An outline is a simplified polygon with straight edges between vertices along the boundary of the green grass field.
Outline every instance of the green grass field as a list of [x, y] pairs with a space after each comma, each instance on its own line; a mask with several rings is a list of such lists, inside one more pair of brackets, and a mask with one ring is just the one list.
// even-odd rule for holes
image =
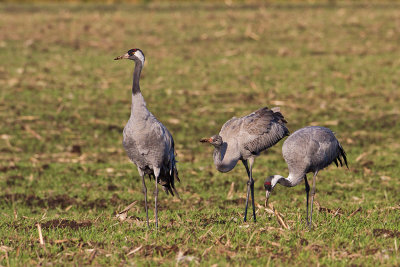
[[[183, 265], [220, 266], [231, 265], [398, 266], [400, 262], [400, 169], [399, 165], [400, 103], [400, 4], [357, 4], [316, 5], [198, 4], [101, 5], [0, 5], [0, 262], [2, 266], [33, 265]], [[284, 228], [270, 209], [263, 208], [265, 196], [263, 182], [266, 176], [275, 174], [288, 175], [281, 153], [282, 142], [257, 158], [254, 172], [258, 222], [242, 223], [247, 177], [242, 164], [227, 174], [218, 173], [213, 165], [211, 147], [200, 144], [198, 139], [218, 133], [222, 124], [233, 116], [243, 116], [263, 106], [280, 106], [291, 131], [309, 125], [327, 126], [333, 130], [347, 152], [350, 169], [329, 167], [318, 175], [313, 229], [309, 231], [305, 223], [305, 196], [303, 184], [293, 188], [276, 187], [269, 201], [291, 229]], [[112, 60], [135, 46], [142, 49], [147, 57], [140, 87], [150, 109], [169, 129], [175, 138], [181, 182], [177, 185], [182, 201], [160, 192], [159, 231], [154, 230], [153, 182], [147, 181], [150, 198], [151, 227], [147, 230], [140, 179], [136, 167], [130, 163], [122, 147], [122, 130], [129, 117], [133, 62]], [[133, 201], [137, 201], [125, 221], [119, 222], [115, 214]], [[40, 245], [37, 223], [41, 225], [45, 246]]]

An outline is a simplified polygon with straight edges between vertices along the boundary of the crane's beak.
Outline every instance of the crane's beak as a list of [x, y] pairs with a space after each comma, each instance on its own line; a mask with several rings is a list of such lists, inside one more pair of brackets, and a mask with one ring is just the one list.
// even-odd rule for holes
[[114, 58], [114, 60], [126, 59], [129, 58], [129, 54], [127, 53], [121, 56], [117, 56], [119, 57]]
[[265, 206], [267, 209], [268, 205], [268, 201], [271, 191], [266, 190], [266, 195]]
[[201, 141], [199, 142], [205, 143], [206, 142], [211, 143], [212, 142], [212, 138], [204, 138], [199, 140]]

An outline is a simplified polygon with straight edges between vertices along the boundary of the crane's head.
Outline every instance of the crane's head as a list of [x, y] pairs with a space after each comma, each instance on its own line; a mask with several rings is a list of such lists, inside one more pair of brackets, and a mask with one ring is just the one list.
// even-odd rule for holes
[[139, 61], [144, 65], [145, 59], [145, 57], [143, 53], [140, 49], [134, 48], [136, 49], [130, 49], [128, 52], [121, 56], [114, 58], [114, 60], [127, 59], [128, 59], [136, 61], [134, 62]]
[[215, 135], [209, 138], [204, 138], [200, 140], [200, 142], [205, 143], [209, 143], [213, 145], [214, 146], [218, 147], [222, 145], [223, 143], [222, 137], [218, 135]]
[[266, 191], [266, 194], [265, 207], [267, 207], [269, 197], [272, 190], [276, 184], [279, 179], [280, 178], [276, 175], [274, 175], [266, 178], [264, 182], [264, 187]]

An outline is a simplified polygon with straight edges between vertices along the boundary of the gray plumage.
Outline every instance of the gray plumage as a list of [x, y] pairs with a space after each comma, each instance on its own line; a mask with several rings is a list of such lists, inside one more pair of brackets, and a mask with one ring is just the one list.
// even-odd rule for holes
[[[254, 181], [252, 177], [252, 168], [255, 158], [263, 151], [274, 145], [290, 133], [285, 124], [287, 123], [283, 116], [280, 112], [278, 108], [269, 109], [264, 107], [246, 116], [239, 118], [234, 117], [228, 121], [223, 125], [219, 134], [208, 138], [202, 139], [201, 142], [207, 142], [213, 145], [215, 148], [213, 155], [214, 163], [217, 169], [221, 172], [228, 172], [234, 168], [239, 160], [243, 162], [249, 178], [245, 212], [244, 221], [246, 221], [248, 201], [250, 190], [252, 196], [253, 214], [254, 222], [256, 219], [254, 201]], [[248, 162], [250, 166], [249, 169]]]
[[156, 227], [158, 227], [157, 205], [158, 191], [157, 185], [161, 184], [165, 192], [174, 195], [174, 191], [179, 197], [174, 185], [175, 179], [179, 180], [175, 157], [174, 142], [172, 136], [166, 127], [147, 109], [146, 104], [140, 90], [139, 82], [141, 70], [145, 60], [143, 52], [139, 49], [131, 49], [124, 55], [116, 58], [116, 60], [121, 59], [130, 59], [135, 61], [135, 67], [133, 77], [131, 114], [123, 132], [123, 146], [126, 151], [129, 158], [137, 167], [142, 180], [143, 189], [145, 196], [145, 203], [147, 222], [149, 226], [147, 203], [147, 190], [144, 179], [145, 174], [154, 178], [156, 187], [155, 192], [155, 205]]
[[[307, 220], [310, 226], [312, 221], [312, 208], [315, 191], [315, 180], [318, 172], [333, 163], [343, 166], [343, 162], [348, 168], [346, 153], [332, 131], [328, 128], [317, 126], [310, 126], [298, 130], [292, 134], [284, 143], [282, 149], [283, 156], [288, 166], [289, 172], [288, 178], [278, 175], [271, 176], [266, 179], [264, 184], [266, 191], [267, 202], [271, 191], [278, 183], [287, 187], [292, 187], [297, 185], [304, 179], [305, 183], [307, 202]], [[311, 213], [310, 220], [308, 220], [308, 201], [310, 188], [307, 179], [306, 174], [311, 172], [314, 173], [311, 203]]]
[[178, 172], [176, 166], [174, 146], [174, 142], [170, 133], [164, 125], [160, 122], [147, 110], [147, 115], [145, 111], [135, 113], [135, 116], [131, 116], [123, 131], [123, 146], [126, 151], [129, 158], [138, 168], [140, 176], [146, 174], [154, 177], [159, 170], [158, 183], [162, 185], [165, 192], [174, 195], [174, 192], [178, 194], [173, 183], [175, 178], [179, 181]]

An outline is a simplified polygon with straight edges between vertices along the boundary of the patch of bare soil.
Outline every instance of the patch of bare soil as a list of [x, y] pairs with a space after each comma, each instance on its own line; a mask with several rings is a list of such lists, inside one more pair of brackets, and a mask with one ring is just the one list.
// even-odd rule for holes
[[109, 184], [107, 188], [108, 191], [114, 191], [118, 189], [118, 187], [117, 186], [113, 184]]
[[23, 183], [24, 179], [24, 177], [19, 175], [13, 175], [9, 177], [8, 177], [6, 181], [6, 183], [8, 186], [21, 185]]
[[92, 209], [95, 208], [106, 208], [110, 206], [114, 207], [115, 206], [124, 202], [119, 198], [117, 194], [113, 194], [113, 195], [110, 199], [106, 199], [102, 198], [89, 201], [85, 199], [80, 201], [65, 194], [52, 196], [46, 198], [42, 198], [35, 195], [29, 195], [17, 193], [15, 194], [7, 194], [0, 196], [0, 200], [1, 199], [7, 202], [22, 201], [26, 206], [31, 207], [36, 207], [45, 208], [47, 207], [52, 209], [58, 207], [65, 208], [72, 205], [79, 207]]
[[45, 229], [54, 228], [70, 228], [76, 230], [80, 228], [88, 227], [92, 226], [92, 222], [87, 220], [81, 222], [77, 222], [73, 220], [61, 219], [54, 219], [41, 224], [41, 227]]
[[15, 166], [1, 166], [0, 168], [0, 172], [8, 172], [10, 170], [14, 170], [18, 168]]
[[22, 194], [16, 193], [18, 194], [8, 194], [1, 196], [1, 198], [8, 202], [19, 201], [23, 201], [27, 206], [32, 207], [36, 206], [39, 207], [45, 207], [54, 208], [60, 206], [63, 208], [76, 204], [78, 202], [73, 198], [71, 198], [67, 195], [60, 195], [52, 196], [47, 198], [43, 198], [43, 199], [35, 195], [28, 195]]
[[395, 230], [383, 229], [373, 229], [373, 235], [377, 237], [381, 236], [386, 237], [396, 237], [400, 238], [400, 232]]
[[300, 244], [301, 246], [305, 246], [309, 244], [309, 243], [306, 239], [302, 238], [300, 238]]

